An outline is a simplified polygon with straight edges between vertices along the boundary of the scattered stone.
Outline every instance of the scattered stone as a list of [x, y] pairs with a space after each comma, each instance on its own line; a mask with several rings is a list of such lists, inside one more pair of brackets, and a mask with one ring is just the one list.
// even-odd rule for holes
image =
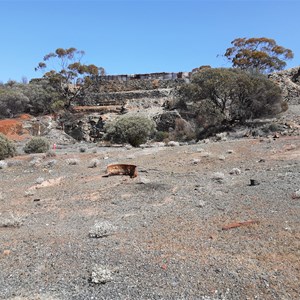
[[126, 144], [125, 147], [126, 150], [130, 150], [134, 147], [128, 144]]
[[23, 162], [22, 160], [18, 160], [14, 159], [15, 160], [11, 160], [7, 161], [8, 168], [9, 167], [22, 166]]
[[92, 283], [99, 284], [104, 284], [108, 282], [112, 281], [112, 271], [110, 270], [106, 267], [102, 265], [95, 265], [92, 270], [90, 279]]
[[204, 150], [203, 148], [197, 148], [196, 151], [197, 152], [201, 153], [205, 151]]
[[78, 165], [79, 163], [79, 159], [71, 158], [69, 159], [67, 159], [66, 162], [68, 165]]
[[234, 175], [240, 175], [241, 174], [241, 170], [237, 168], [233, 168], [229, 173], [229, 174]]
[[203, 208], [206, 204], [206, 202], [202, 200], [199, 200], [197, 204], [196, 203], [196, 207]]
[[199, 155], [202, 157], [210, 157], [211, 155], [211, 153], [209, 152], [203, 152]]
[[289, 151], [293, 150], [297, 148], [296, 145], [292, 144], [289, 144], [291, 145], [287, 145], [285, 148], [285, 151]]
[[250, 186], [256, 186], [260, 184], [257, 180], [253, 179], [250, 179]]
[[164, 147], [167, 145], [163, 142], [156, 142], [154, 145], [157, 147]]
[[34, 191], [35, 190], [29, 190], [25, 191], [24, 195], [25, 193], [25, 197], [33, 196], [35, 194]]
[[3, 253], [4, 256], [6, 256], [10, 255], [11, 251], [9, 250], [4, 250]]
[[33, 157], [33, 158], [29, 163], [30, 166], [33, 167], [37, 167], [41, 165], [42, 159], [39, 157]]
[[223, 132], [221, 133], [217, 133], [216, 136], [216, 140], [219, 141], [226, 141], [227, 139], [227, 132]]
[[223, 183], [225, 178], [225, 177], [224, 173], [220, 172], [215, 172], [214, 174], [213, 172], [211, 179], [216, 182], [219, 183]]
[[167, 144], [167, 146], [171, 147], [180, 146], [180, 143], [175, 141], [169, 141]]
[[48, 168], [52, 168], [55, 164], [56, 166], [57, 160], [51, 160], [46, 162], [45, 162], [43, 166], [43, 167]]
[[4, 161], [0, 161], [0, 169], [4, 169], [8, 167], [8, 164]]
[[40, 177], [36, 179], [35, 183], [37, 184], [41, 184], [46, 180], [42, 177]]
[[198, 159], [193, 159], [192, 162], [193, 164], [197, 164], [202, 160]]
[[56, 152], [54, 150], [50, 150], [46, 152], [46, 157], [56, 157]]
[[227, 158], [223, 155], [220, 155], [218, 158], [219, 160], [223, 161]]
[[88, 168], [96, 168], [100, 163], [101, 162], [97, 159], [96, 158], [92, 159], [88, 165]]
[[145, 177], [140, 176], [138, 181], [137, 184], [149, 184], [151, 181]]
[[114, 226], [109, 222], [107, 221], [99, 221], [101, 222], [97, 222], [90, 228], [89, 237], [94, 238], [99, 238], [106, 237], [112, 234], [115, 230]]
[[234, 152], [234, 150], [230, 149], [228, 150], [227, 151], [228, 154], [233, 154]]
[[298, 190], [297, 190], [292, 194], [292, 198], [295, 199], [300, 199], [300, 189]]
[[11, 213], [9, 214], [7, 214], [3, 213], [5, 214], [0, 214], [0, 227], [20, 227], [22, 225], [23, 221], [19, 216], [16, 216]]
[[84, 147], [80, 147], [79, 149], [80, 153], [85, 153], [87, 150], [88, 149]]

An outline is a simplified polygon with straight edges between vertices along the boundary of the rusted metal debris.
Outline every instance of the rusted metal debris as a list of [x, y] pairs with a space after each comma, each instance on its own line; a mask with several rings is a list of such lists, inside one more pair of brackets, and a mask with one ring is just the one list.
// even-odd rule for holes
[[236, 222], [228, 224], [222, 227], [222, 230], [229, 230], [235, 228], [241, 227], [242, 226], [246, 226], [254, 224], [258, 224], [259, 222], [260, 221], [252, 220], [247, 220], [249, 221], [240, 222]]
[[136, 165], [126, 164], [113, 164], [107, 166], [107, 174], [103, 175], [103, 177], [107, 177], [117, 175], [128, 175], [131, 177], [129, 178], [134, 178], [138, 176], [137, 166]]

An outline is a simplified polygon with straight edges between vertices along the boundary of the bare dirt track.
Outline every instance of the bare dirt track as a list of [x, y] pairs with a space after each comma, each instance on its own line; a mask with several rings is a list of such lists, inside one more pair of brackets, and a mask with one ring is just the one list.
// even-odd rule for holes
[[[84, 153], [80, 153], [79, 146], [56, 150], [56, 157], [46, 157], [42, 154], [20, 156], [7, 160], [9, 167], [0, 170], [0, 299], [229, 299], [300, 299], [300, 191], [300, 141], [299, 136], [274, 139], [244, 139], [215, 142], [176, 147], [157, 147], [141, 149], [111, 148], [90, 148]], [[133, 179], [123, 176], [102, 177], [109, 163], [130, 163], [138, 166], [139, 176]], [[91, 237], [92, 230], [100, 231], [104, 223], [107, 227], [104, 236], [99, 238]], [[89, 168], [92, 159], [98, 159], [97, 167]], [[259, 185], [249, 185], [252, 178]]]

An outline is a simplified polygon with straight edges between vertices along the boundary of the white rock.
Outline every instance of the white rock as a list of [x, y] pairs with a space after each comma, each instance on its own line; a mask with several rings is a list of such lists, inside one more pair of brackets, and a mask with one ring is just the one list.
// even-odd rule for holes
[[145, 177], [140, 176], [138, 182], [136, 183], [141, 184], [147, 184], [151, 182], [150, 180]]
[[92, 159], [89, 163], [88, 168], [96, 168], [100, 163], [101, 162], [97, 159], [96, 158]]
[[196, 207], [203, 208], [206, 204], [206, 202], [202, 200], [198, 200], [200, 201], [196, 204]]
[[40, 184], [46, 180], [42, 177], [38, 177], [40, 178], [37, 178], [35, 182], [37, 183], [35, 184]]
[[8, 164], [4, 161], [0, 161], [0, 169], [2, 169], [7, 168]]
[[224, 173], [220, 172], [216, 172], [214, 173], [213, 173], [211, 178], [212, 180], [217, 182], [219, 183], [223, 183], [225, 178], [225, 177]]
[[97, 222], [90, 228], [89, 237], [94, 238], [100, 238], [105, 237], [113, 233], [115, 230], [114, 226], [109, 222], [107, 221], [100, 221], [102, 222]]
[[167, 146], [173, 147], [181, 145], [179, 144], [181, 143], [174, 141], [169, 141], [167, 144]]
[[192, 162], [193, 164], [197, 164], [202, 160], [198, 159], [193, 159]]
[[97, 284], [102, 283], [102, 284], [112, 281], [112, 271], [110, 270], [106, 267], [102, 265], [95, 265], [92, 270], [91, 277], [91, 282]]
[[229, 174], [234, 175], [240, 175], [241, 174], [241, 170], [237, 168], [233, 168], [229, 173]]
[[216, 140], [219, 141], [226, 141], [227, 139], [227, 132], [224, 132], [216, 134]]

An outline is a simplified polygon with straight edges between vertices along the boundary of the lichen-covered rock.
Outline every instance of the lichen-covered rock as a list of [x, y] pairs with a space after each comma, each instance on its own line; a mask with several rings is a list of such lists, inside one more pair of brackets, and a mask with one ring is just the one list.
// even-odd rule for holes
[[295, 67], [293, 68], [273, 73], [269, 75], [269, 79], [275, 82], [281, 88], [284, 101], [294, 105], [300, 104], [300, 67]]

